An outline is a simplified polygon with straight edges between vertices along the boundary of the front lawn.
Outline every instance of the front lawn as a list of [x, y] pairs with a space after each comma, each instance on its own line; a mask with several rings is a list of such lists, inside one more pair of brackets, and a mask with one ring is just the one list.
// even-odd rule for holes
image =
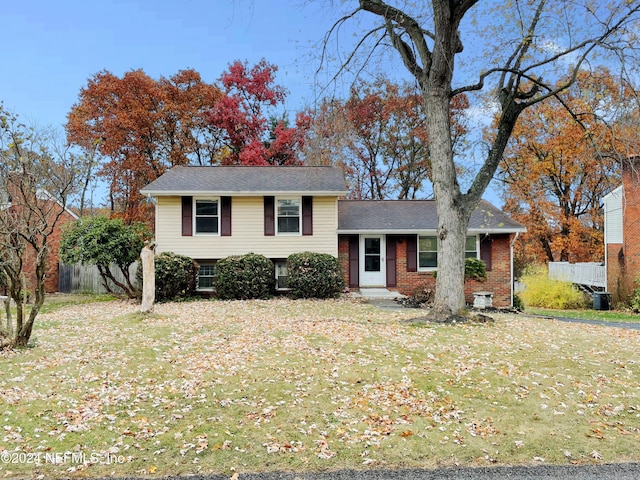
[[153, 315], [140, 315], [135, 304], [117, 301], [72, 305], [39, 316], [32, 349], [0, 353], [0, 477], [153, 476], [214, 472], [231, 476], [243, 472], [286, 470], [304, 471], [350, 468], [434, 467], [438, 466], [553, 463], [557, 464], [640, 461], [640, 363], [640, 331], [500, 315], [493, 324], [415, 326], [401, 321], [418, 315], [415, 309], [392, 313], [353, 301], [299, 301], [277, 299], [266, 301], [203, 301], [156, 305]]

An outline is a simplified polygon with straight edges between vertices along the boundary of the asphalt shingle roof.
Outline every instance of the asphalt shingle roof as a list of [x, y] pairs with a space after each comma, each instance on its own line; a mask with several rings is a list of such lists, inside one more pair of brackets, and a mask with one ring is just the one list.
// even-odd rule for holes
[[264, 166], [178, 166], [172, 168], [140, 191], [145, 195], [171, 195], [220, 194], [246, 194], [250, 195], [288, 193], [306, 193], [344, 195], [347, 191], [344, 176], [340, 168], [328, 166], [280, 166], [276, 167]]
[[[428, 231], [437, 229], [437, 217], [435, 201], [431, 200], [340, 200], [338, 206], [339, 232], [357, 232], [361, 231], [376, 232]], [[472, 215], [468, 227], [469, 231], [516, 232], [526, 231], [523, 226], [511, 219], [503, 212], [483, 199]]]
[[[342, 196], [346, 194], [346, 186], [342, 170], [338, 167], [323, 166], [178, 166], [172, 168], [141, 190], [142, 194], [155, 196], [184, 195], [250, 195], [305, 194]], [[340, 200], [338, 204], [338, 231], [342, 233], [349, 232], [386, 232], [433, 231], [437, 229], [437, 219], [436, 206], [434, 200]], [[469, 231], [517, 232], [526, 230], [523, 226], [509, 218], [506, 214], [483, 199], [470, 218]]]

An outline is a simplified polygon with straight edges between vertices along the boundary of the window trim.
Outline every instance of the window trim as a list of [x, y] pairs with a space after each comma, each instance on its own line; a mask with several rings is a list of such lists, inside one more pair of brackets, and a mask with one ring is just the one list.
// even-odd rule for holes
[[[212, 292], [215, 290], [214, 285], [215, 272], [215, 268], [216, 262], [212, 261], [203, 262], [198, 262], [198, 272], [196, 278], [196, 292]], [[200, 285], [200, 271], [202, 267], [213, 267], [213, 275], [205, 275], [205, 277], [211, 277], [212, 281], [211, 287], [201, 288]]]
[[[480, 235], [467, 235], [465, 241], [465, 258], [476, 258], [479, 259], [480, 257]], [[471, 250], [467, 250], [466, 247], [466, 239], [470, 238], [471, 237], [475, 237], [475, 250], [473, 250], [474, 253], [475, 251], [475, 257], [468, 257], [467, 254], [468, 253], [473, 251]]]
[[[274, 206], [274, 212], [275, 234], [277, 236], [302, 236], [302, 197], [298, 196], [282, 196], [280, 197], [275, 197]], [[279, 221], [280, 216], [278, 210], [279, 202], [285, 200], [293, 200], [297, 201], [298, 205], [298, 232], [279, 232]]]
[[[435, 234], [433, 235], [418, 235], [416, 243], [416, 259], [417, 271], [422, 272], [432, 272], [437, 270], [438, 260], [437, 239], [437, 235]], [[420, 253], [423, 252], [420, 248], [420, 238], [432, 238], [436, 239], [436, 251], [435, 249], [436, 257], [436, 267], [424, 267], [420, 266]], [[428, 252], [433, 252], [433, 250], [428, 250]]]
[[[438, 262], [436, 257], [436, 267], [421, 267], [420, 264], [420, 238], [437, 238], [437, 235], [421, 234], [417, 235], [416, 248], [416, 263], [418, 272], [432, 272], [437, 271], [438, 267]], [[467, 257], [467, 253], [472, 251], [470, 250], [466, 250], [466, 244], [467, 238], [475, 238], [475, 258], [480, 258], [480, 247], [479, 249], [480, 235], [466, 235], [465, 240], [465, 258], [471, 258]], [[436, 249], [436, 255], [438, 252]]]
[[[193, 197], [192, 217], [193, 232], [193, 236], [221, 236], [221, 197]], [[198, 232], [196, 219], [198, 218], [197, 211], [197, 201], [213, 201], [217, 203], [217, 232]]]
[[287, 286], [288, 287], [279, 287], [279, 282], [278, 282], [280, 275], [279, 277], [278, 266], [282, 267], [283, 265], [286, 271], [286, 277], [289, 278], [288, 265], [286, 260], [276, 260], [278, 261], [274, 261], [274, 267], [276, 283], [276, 291], [288, 291], [291, 289]]

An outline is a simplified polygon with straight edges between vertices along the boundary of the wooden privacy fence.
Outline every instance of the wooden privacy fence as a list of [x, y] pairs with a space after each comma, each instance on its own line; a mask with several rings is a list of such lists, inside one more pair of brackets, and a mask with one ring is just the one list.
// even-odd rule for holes
[[[58, 291], [62, 293], [107, 293], [98, 269], [96, 265], [67, 265], [59, 264], [59, 270]], [[112, 275], [120, 282], [125, 283], [124, 276], [116, 266], [112, 264], [111, 269]], [[136, 286], [136, 273], [138, 262], [134, 262], [129, 269], [129, 274], [132, 281]], [[121, 292], [120, 288], [109, 281], [115, 292]]]

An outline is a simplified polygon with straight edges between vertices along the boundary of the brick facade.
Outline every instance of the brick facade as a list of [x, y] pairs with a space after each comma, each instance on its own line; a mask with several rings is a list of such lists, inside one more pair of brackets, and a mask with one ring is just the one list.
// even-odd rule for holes
[[[66, 211], [64, 211], [59, 219], [56, 227], [48, 239], [48, 255], [46, 265], [46, 270], [44, 287], [46, 293], [54, 293], [58, 291], [59, 271], [59, 246], [62, 235], [62, 225], [70, 222], [75, 221], [75, 217]], [[23, 272], [25, 276], [27, 290], [33, 292], [35, 287], [36, 279], [35, 267], [36, 253], [34, 249], [29, 245], [25, 253], [23, 261]]]
[[636, 287], [635, 281], [640, 275], [640, 157], [634, 157], [623, 162], [622, 177], [623, 188], [622, 205], [622, 222], [623, 244], [607, 244], [607, 276], [608, 290], [612, 295], [612, 303], [626, 302]]
[[627, 274], [627, 270], [624, 252], [624, 244], [606, 244], [607, 266], [607, 289], [612, 295], [611, 301], [614, 306], [620, 303], [626, 303], [634, 289], [634, 281], [633, 276]]
[[[473, 292], [482, 291], [488, 291], [493, 292], [493, 305], [497, 307], [507, 307], [511, 305], [511, 268], [510, 245], [513, 235], [509, 234], [490, 235], [490, 263], [490, 268], [487, 272], [487, 280], [483, 282], [470, 280], [465, 283], [465, 294], [467, 303], [473, 303]], [[395, 242], [395, 284], [386, 286], [391, 290], [395, 290], [406, 295], [411, 295], [419, 288], [425, 286], [435, 286], [435, 278], [431, 272], [411, 271], [407, 264], [407, 236], [387, 235], [387, 242]], [[353, 262], [353, 241], [352, 245], [352, 253], [350, 257], [350, 235], [339, 235], [339, 260], [345, 273], [345, 283], [353, 289], [357, 289], [357, 282], [353, 278], [353, 274], [356, 267]]]

